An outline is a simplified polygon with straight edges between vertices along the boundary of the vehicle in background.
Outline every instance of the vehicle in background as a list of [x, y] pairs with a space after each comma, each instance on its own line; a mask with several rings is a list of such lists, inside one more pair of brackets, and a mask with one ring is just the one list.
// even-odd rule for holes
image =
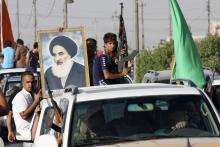
[[[149, 70], [144, 76], [142, 80], [142, 83], [170, 83], [171, 75], [171, 70], [165, 70], [159, 71]], [[205, 78], [208, 79], [208, 77], [212, 76], [213, 74], [212, 70], [208, 69], [209, 68], [204, 68], [204, 70]], [[215, 73], [215, 75], [218, 75], [218, 73]]]
[[[217, 111], [211, 101], [203, 91], [194, 87], [179, 85], [151, 83], [144, 83], [140, 84], [131, 84], [113, 85], [86, 87], [78, 88], [75, 87], [64, 90], [67, 91], [60, 96], [54, 98], [62, 111], [63, 121], [57, 129], [53, 128], [56, 118], [53, 106], [49, 99], [45, 99], [42, 103], [42, 110], [33, 147], [45, 146], [58, 147], [57, 141], [59, 137], [55, 131], [59, 131], [62, 136], [62, 147], [79, 146], [106, 146], [110, 145], [121, 146], [148, 146], [153, 147], [188, 146], [196, 146], [202, 144], [203, 146], [220, 145], [220, 119]], [[184, 128], [181, 124], [178, 128], [178, 122], [184, 122]]]
[[[4, 95], [5, 95], [7, 102], [8, 102], [10, 107], [11, 107], [11, 103], [13, 99], [16, 94], [16, 93], [20, 91], [22, 87], [21, 83], [21, 79], [22, 75], [26, 70], [25, 68], [13, 68], [11, 69], [1, 69], [0, 72], [0, 77], [1, 83], [0, 85]], [[4, 117], [0, 117], [0, 137], [2, 137], [5, 143], [7, 140], [7, 136], [8, 132], [6, 124], [6, 116], [2, 116]], [[38, 82], [40, 77], [39, 78], [39, 74], [34, 74], [36, 82]], [[38, 73], [40, 70], [41, 69], [38, 69]]]
[[142, 80], [142, 83], [170, 83], [171, 74], [171, 70], [165, 70], [159, 71], [149, 70], [144, 76]]

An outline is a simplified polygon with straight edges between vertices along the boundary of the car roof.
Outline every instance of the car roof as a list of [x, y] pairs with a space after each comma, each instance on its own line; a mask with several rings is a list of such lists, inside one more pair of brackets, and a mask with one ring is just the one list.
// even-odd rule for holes
[[11, 68], [9, 69], [2, 69], [0, 70], [0, 74], [4, 74], [13, 73], [20, 73], [25, 72], [25, 68]]
[[135, 96], [133, 97], [141, 96], [145, 96], [164, 95], [185, 95], [189, 94], [196, 95], [201, 95], [198, 89], [197, 89], [193, 87], [189, 87], [182, 85], [161, 84], [158, 83], [140, 83], [136, 84], [123, 84], [111, 85], [99, 86], [85, 87], [79, 88], [79, 94], [77, 94], [77, 102], [89, 101], [91, 100], [110, 99], [126, 97], [130, 97]]
[[16, 81], [21, 82], [21, 76], [11, 76], [7, 78], [7, 81], [11, 82], [15, 82]]
[[[10, 69], [1, 69], [0, 71], [0, 75], [9, 74], [15, 74], [22, 73], [26, 71], [26, 68], [12, 68]], [[40, 68], [37, 68], [37, 71], [40, 72]]]
[[[14, 68], [10, 69], [1, 69], [0, 72], [0, 79], [4, 79], [2, 78], [7, 77], [8, 78], [9, 76], [10, 80], [12, 78], [17, 79], [22, 76], [22, 74], [27, 70], [24, 68]], [[40, 68], [38, 68], [37, 71], [39, 73], [40, 72]], [[34, 77], [35, 76], [39, 75], [36, 73], [34, 73]]]

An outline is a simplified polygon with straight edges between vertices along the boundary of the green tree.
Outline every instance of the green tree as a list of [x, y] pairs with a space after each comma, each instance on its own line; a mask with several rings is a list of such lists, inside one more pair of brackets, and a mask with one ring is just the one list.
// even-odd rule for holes
[[153, 50], [144, 50], [140, 51], [140, 52], [136, 59], [136, 67], [137, 65], [136, 72], [136, 82], [141, 82], [144, 75], [148, 70], [162, 70], [170, 68], [170, 64], [172, 60], [173, 50], [173, 48], [171, 44], [170, 43], [166, 43], [166, 44], [159, 46]]
[[169, 44], [171, 43], [167, 43], [165, 44], [161, 46], [160, 46], [153, 51], [154, 66], [153, 69], [156, 70], [161, 70], [168, 69], [170, 68], [170, 64], [172, 60], [173, 53], [174, 49], [173, 51], [173, 45]]
[[204, 67], [206, 67], [215, 68], [217, 72], [220, 72], [220, 37], [216, 35], [209, 35], [203, 39], [199, 42], [198, 42], [197, 46], [198, 46], [200, 52], [200, 56]]
[[[174, 53], [173, 43], [167, 43], [163, 45], [160, 45], [156, 48], [153, 50], [142, 50], [139, 54], [136, 59], [136, 67], [137, 65], [136, 72], [136, 80], [137, 82], [141, 82], [144, 75], [148, 70], [163, 70], [170, 69], [170, 65], [172, 61], [172, 57]], [[199, 51], [203, 67], [215, 68], [216, 72], [220, 73], [220, 37], [216, 35], [208, 35], [196, 44]]]
[[144, 50], [140, 51], [136, 59], [136, 82], [141, 82], [143, 75], [149, 70], [153, 68], [153, 66], [152, 62], [154, 61], [152, 55], [152, 51], [148, 50]]

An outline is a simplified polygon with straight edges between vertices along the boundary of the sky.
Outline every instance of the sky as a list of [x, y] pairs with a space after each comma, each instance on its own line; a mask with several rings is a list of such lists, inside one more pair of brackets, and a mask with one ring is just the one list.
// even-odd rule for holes
[[[113, 32], [118, 34], [118, 27], [119, 21], [118, 17], [120, 13], [120, 2], [123, 2], [124, 6], [123, 12], [127, 36], [129, 46], [133, 49], [135, 48], [135, 0], [75, 0], [73, 4], [68, 4], [68, 27], [73, 28], [83, 26], [85, 30], [85, 38], [92, 37], [98, 39], [98, 48], [100, 51], [103, 47], [103, 35], [108, 32]], [[166, 39], [169, 35], [169, 13], [168, 0], [139, 0], [139, 21], [140, 39], [142, 34], [141, 9], [141, 4], [143, 1], [144, 23], [143, 27], [144, 33], [144, 42], [143, 44], [145, 48], [152, 48], [158, 45], [161, 39]], [[24, 40], [25, 44], [32, 47], [34, 41], [34, 17], [33, 0], [5, 0], [8, 6], [13, 31], [15, 40], [18, 36], [17, 23], [17, 1], [19, 1], [20, 31], [20, 37]], [[37, 30], [47, 30], [56, 29], [63, 26], [63, 12], [64, 0], [36, 0], [37, 8]], [[207, 23], [208, 25], [207, 16], [207, 4], [208, 0], [177, 0], [180, 6], [193, 35], [205, 35], [207, 32]], [[211, 23], [220, 21], [220, 0], [210, 0], [211, 4]], [[140, 45], [142, 48], [142, 42], [140, 41]]]

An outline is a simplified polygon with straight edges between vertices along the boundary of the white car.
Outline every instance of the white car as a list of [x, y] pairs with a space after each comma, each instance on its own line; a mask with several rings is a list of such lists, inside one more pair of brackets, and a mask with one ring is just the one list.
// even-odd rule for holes
[[65, 93], [55, 99], [62, 110], [63, 121], [60, 126], [55, 123], [54, 113], [54, 109], [49, 99], [45, 99], [42, 103], [42, 110], [35, 140], [33, 146], [36, 147], [44, 146], [57, 147], [57, 139], [62, 133], [62, 147], [85, 146], [139, 146], [162, 147], [169, 147], [176, 146], [180, 147], [201, 145], [210, 147], [213, 145], [220, 146], [220, 119], [216, 110], [213, 104], [207, 96], [200, 90], [193, 87], [189, 87], [182, 85], [161, 84], [153, 83], [131, 84], [113, 85], [66, 89]]

